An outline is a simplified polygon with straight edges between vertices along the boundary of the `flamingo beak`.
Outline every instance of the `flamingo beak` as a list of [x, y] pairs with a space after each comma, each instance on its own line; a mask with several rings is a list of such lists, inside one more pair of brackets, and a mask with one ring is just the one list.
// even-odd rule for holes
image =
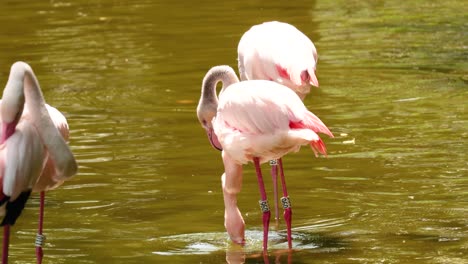
[[221, 145], [215, 133], [214, 134], [213, 128], [207, 128], [206, 131], [208, 138], [212, 146], [213, 147], [218, 150], [221, 151], [223, 150]]

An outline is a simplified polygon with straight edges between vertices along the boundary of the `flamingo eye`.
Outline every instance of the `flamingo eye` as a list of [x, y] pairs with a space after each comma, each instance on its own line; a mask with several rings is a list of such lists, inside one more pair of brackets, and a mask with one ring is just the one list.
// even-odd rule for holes
[[207, 124], [207, 123], [205, 119], [202, 120], [202, 124], [205, 128]]

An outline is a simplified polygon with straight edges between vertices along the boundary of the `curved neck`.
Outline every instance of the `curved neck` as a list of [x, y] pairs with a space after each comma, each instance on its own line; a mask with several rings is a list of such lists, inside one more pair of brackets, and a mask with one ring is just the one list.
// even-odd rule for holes
[[224, 66], [216, 66], [210, 69], [204, 77], [202, 86], [200, 103], [215, 103], [217, 107], [218, 98], [216, 92], [216, 87], [218, 82], [222, 82], [223, 86], [220, 92], [221, 93], [229, 86], [234, 83], [240, 82], [234, 71], [230, 66], [222, 65]]
[[20, 80], [13, 81], [15, 87], [5, 87], [4, 97], [8, 93], [24, 93], [25, 104], [27, 104], [32, 121], [36, 127], [41, 138], [47, 149], [52, 160], [54, 161], [58, 178], [69, 177], [75, 174], [77, 170], [77, 165], [74, 157], [68, 146], [51, 119], [45, 104], [46, 104], [37, 79], [32, 69], [28, 64], [21, 62], [16, 62], [11, 69], [10, 78], [20, 78]]

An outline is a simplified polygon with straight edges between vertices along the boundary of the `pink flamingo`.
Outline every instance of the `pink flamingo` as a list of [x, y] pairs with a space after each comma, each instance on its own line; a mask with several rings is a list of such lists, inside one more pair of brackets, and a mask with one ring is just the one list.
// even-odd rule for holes
[[[302, 100], [310, 91], [310, 85], [319, 86], [319, 84], [315, 73], [318, 59], [317, 51], [311, 40], [304, 34], [295, 27], [286, 23], [273, 21], [253, 26], [242, 36], [238, 46], [238, 63], [241, 80], [270, 80], [284, 85], [290, 88], [297, 93]], [[278, 165], [282, 160], [270, 160], [274, 194], [275, 218], [278, 225]]]
[[294, 90], [303, 100], [310, 91], [310, 85], [319, 86], [319, 84], [315, 73], [318, 59], [317, 51], [314, 45], [310, 39], [295, 27], [286, 23], [273, 21], [253, 26], [242, 36], [238, 46], [238, 65], [241, 80], [269, 80], [277, 82], [286, 86]]
[[[209, 70], [203, 80], [200, 100], [197, 109], [198, 119], [207, 132], [211, 143], [215, 147], [222, 150], [222, 156], [225, 172], [222, 176], [222, 184], [225, 209], [225, 227], [232, 241], [241, 244], [245, 242], [244, 237], [245, 223], [237, 206], [237, 194], [241, 191], [242, 181], [242, 165], [251, 161], [255, 164], [261, 198], [260, 203], [263, 214], [263, 230], [264, 234], [263, 247], [265, 252], [267, 247], [270, 213], [260, 168], [260, 164], [273, 159], [278, 159], [290, 152], [298, 151], [301, 145], [309, 144], [316, 154], [326, 155], [325, 145], [317, 134], [319, 132], [333, 137], [333, 135], [317, 116], [308, 111], [298, 96], [290, 89], [280, 84], [265, 80], [239, 81], [232, 68], [228, 66], [216, 66]], [[283, 188], [283, 203], [285, 210], [284, 214], [287, 227], [287, 236], [289, 248], [291, 248], [291, 210], [284, 177], [284, 172], [280, 174]], [[223, 85], [218, 99], [216, 93], [216, 84], [221, 81]], [[279, 165], [282, 171], [282, 163], [280, 159]]]
[[[8, 81], [6, 85], [0, 105], [1, 128], [0, 147], [0, 216], [2, 220], [1, 225], [4, 226], [2, 263], [6, 264], [8, 260], [8, 251], [10, 226], [14, 224], [19, 216], [32, 190], [41, 191], [41, 199], [39, 229], [38, 236], [42, 236], [42, 227], [44, 200], [44, 191], [55, 186], [77, 173], [77, 165], [74, 157], [65, 140], [68, 136], [68, 127], [65, 117], [56, 109], [46, 104], [36, 77], [30, 66], [23, 62], [17, 62], [12, 65]], [[38, 258], [38, 263], [42, 263], [42, 251], [41, 246], [37, 245], [36, 253]]]

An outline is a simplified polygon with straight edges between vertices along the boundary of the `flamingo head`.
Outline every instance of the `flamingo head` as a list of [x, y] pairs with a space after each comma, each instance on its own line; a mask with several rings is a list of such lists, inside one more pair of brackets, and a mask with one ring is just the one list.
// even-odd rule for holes
[[222, 147], [213, 129], [212, 121], [214, 118], [216, 114], [216, 109], [217, 101], [216, 104], [199, 104], [198, 108], [197, 109], [197, 115], [200, 123], [205, 130], [211, 145], [216, 149], [220, 151], [222, 151]]

